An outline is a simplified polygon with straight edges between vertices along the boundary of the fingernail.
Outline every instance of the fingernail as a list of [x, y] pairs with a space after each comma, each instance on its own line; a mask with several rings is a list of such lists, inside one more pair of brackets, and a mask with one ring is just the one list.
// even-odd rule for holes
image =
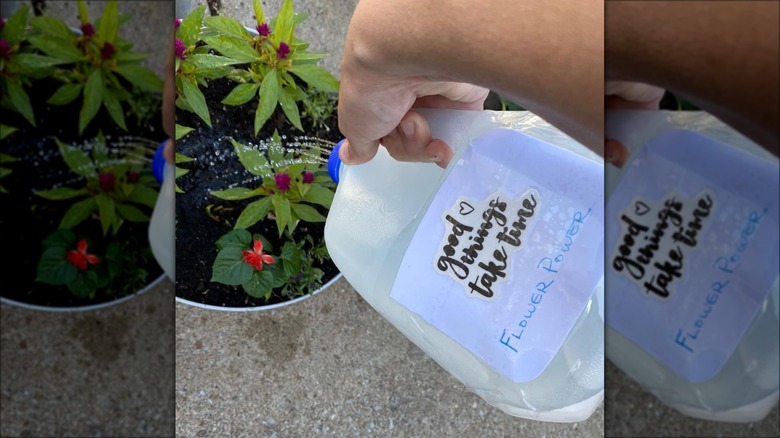
[[430, 162], [437, 162], [437, 163], [442, 161], [442, 157], [438, 155], [435, 155], [429, 158]]
[[414, 122], [410, 121], [404, 121], [399, 124], [401, 125], [400, 126], [401, 130], [406, 138], [411, 138], [414, 136], [415, 130], [415, 126]]

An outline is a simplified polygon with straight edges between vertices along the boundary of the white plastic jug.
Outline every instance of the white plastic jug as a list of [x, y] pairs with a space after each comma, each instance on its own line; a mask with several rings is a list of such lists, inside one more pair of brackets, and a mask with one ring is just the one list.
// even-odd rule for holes
[[334, 159], [329, 168], [339, 183], [326, 223], [325, 238], [332, 260], [362, 297], [402, 333], [480, 397], [509, 414], [542, 421], [571, 422], [587, 419], [603, 400], [603, 164], [600, 158], [532, 113], [520, 112], [428, 110], [420, 112], [428, 119], [433, 137], [443, 139], [456, 153], [446, 171], [433, 164], [396, 162], [381, 146], [375, 159], [360, 166], [345, 166]]
[[159, 146], [152, 163], [153, 172], [162, 185], [149, 223], [149, 240], [153, 255], [164, 272], [175, 283], [175, 167], [164, 160], [163, 155], [164, 143]]
[[621, 141], [631, 153], [622, 170], [607, 165], [606, 284], [607, 358], [662, 401], [685, 415], [713, 421], [751, 422], [763, 419], [778, 400], [779, 333], [778, 285], [778, 159], [705, 112], [612, 111], [607, 113], [607, 137]]

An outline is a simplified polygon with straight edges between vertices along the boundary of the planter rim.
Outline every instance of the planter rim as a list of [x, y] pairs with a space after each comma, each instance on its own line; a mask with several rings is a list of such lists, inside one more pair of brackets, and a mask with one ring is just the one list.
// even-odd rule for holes
[[9, 299], [4, 297], [0, 297], [0, 302], [14, 306], [31, 310], [60, 313], [77, 312], [83, 312], [102, 309], [125, 302], [148, 291], [160, 283], [166, 276], [163, 272], [161, 275], [141, 289], [133, 293], [111, 301], [92, 305], [65, 307], [51, 307], [31, 304]]
[[318, 289], [310, 294], [307, 294], [289, 301], [268, 305], [249, 307], [225, 307], [199, 303], [176, 296], [176, 301], [180, 303], [204, 309], [228, 312], [253, 312], [271, 310], [281, 308], [301, 301], [319, 293], [325, 290], [342, 277], [342, 273], [338, 272], [332, 279], [325, 283]]

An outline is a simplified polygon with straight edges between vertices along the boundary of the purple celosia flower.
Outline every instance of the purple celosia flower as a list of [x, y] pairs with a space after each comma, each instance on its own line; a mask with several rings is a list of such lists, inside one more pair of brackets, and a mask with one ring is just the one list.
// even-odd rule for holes
[[285, 59], [289, 54], [290, 50], [289, 46], [285, 43], [281, 42], [278, 49], [277, 50], [277, 55], [279, 59]]
[[89, 37], [93, 36], [95, 33], [95, 31], [92, 23], [83, 23], [80, 28], [81, 30], [83, 35]]
[[180, 26], [182, 20], [180, 19], [175, 19], [175, 29], [178, 30]]
[[175, 53], [178, 58], [182, 60], [186, 60], [186, 56], [184, 54], [186, 50], [186, 46], [184, 45], [183, 41], [177, 38], [175, 41]]
[[270, 29], [268, 25], [269, 24], [263, 23], [261, 24], [256, 26], [256, 29], [259, 35], [263, 37], [268, 37], [270, 34]]
[[111, 43], [107, 42], [103, 42], [105, 43], [101, 49], [101, 59], [104, 60], [108, 60], [114, 55], [115, 51], [114, 47]]
[[10, 59], [10, 47], [8, 43], [5, 39], [0, 38], [0, 55], [4, 60], [9, 61]]
[[126, 174], [128, 183], [134, 183], [138, 182], [139, 178], [139, 174], [135, 171], [133, 170], [128, 170]]
[[2, 30], [5, 24], [6, 20], [4, 18], [0, 18], [0, 30]]
[[289, 175], [285, 173], [279, 173], [281, 174], [276, 174], [275, 178], [275, 182], [278, 189], [283, 192], [287, 191], [289, 188], [291, 180]]
[[115, 176], [111, 173], [106, 173], [99, 174], [99, 182], [102, 189], [106, 192], [112, 192], [115, 186], [116, 180]]
[[313, 173], [308, 171], [304, 171], [302, 175], [302, 179], [303, 183], [309, 184], [313, 182], [314, 180], [314, 175]]

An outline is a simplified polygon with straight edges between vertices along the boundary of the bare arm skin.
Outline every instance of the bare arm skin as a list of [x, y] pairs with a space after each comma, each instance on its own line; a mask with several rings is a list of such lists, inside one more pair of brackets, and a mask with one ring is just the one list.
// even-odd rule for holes
[[411, 161], [438, 161], [441, 166], [448, 161], [447, 146], [431, 139], [425, 120], [409, 109], [414, 106], [480, 109], [489, 87], [542, 117], [585, 145], [601, 154], [604, 146], [603, 127], [604, 85], [603, 58], [603, 4], [601, 0], [573, 1], [497, 0], [478, 1], [472, 0], [362, 0], [357, 7], [349, 27], [343, 60], [339, 108], [339, 127], [348, 139], [348, 146], [342, 149], [341, 158], [350, 165], [369, 161], [375, 154], [381, 138], [394, 158]]
[[780, 139], [780, 2], [614, 2], [606, 1], [606, 79], [642, 82], [665, 88], [687, 99], [716, 116], [777, 156]]

